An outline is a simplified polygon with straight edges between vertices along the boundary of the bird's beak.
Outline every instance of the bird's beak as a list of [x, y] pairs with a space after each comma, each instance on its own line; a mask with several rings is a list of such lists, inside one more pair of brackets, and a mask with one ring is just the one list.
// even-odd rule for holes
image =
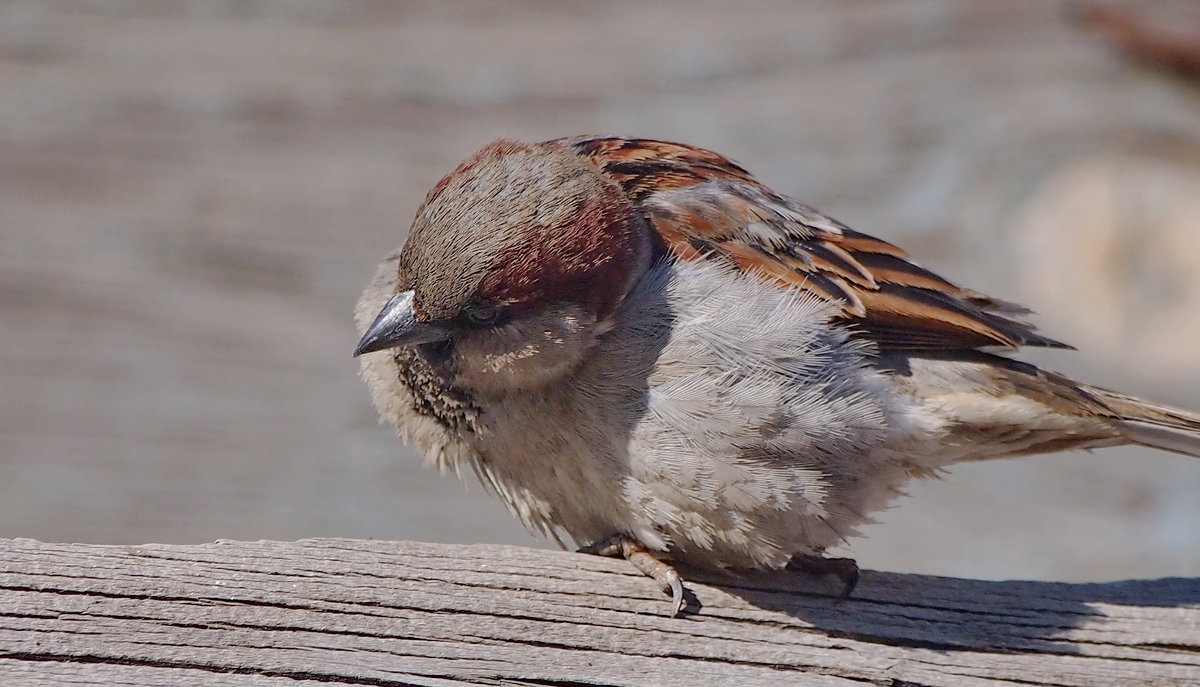
[[452, 330], [447, 326], [435, 322], [427, 323], [420, 322], [416, 319], [413, 304], [414, 291], [410, 290], [391, 297], [366, 331], [354, 351], [354, 357], [367, 353], [392, 348], [448, 340], [452, 335]]

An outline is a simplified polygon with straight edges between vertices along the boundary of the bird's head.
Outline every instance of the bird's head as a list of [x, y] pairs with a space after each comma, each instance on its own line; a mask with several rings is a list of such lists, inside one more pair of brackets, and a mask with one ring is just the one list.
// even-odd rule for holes
[[595, 166], [557, 144], [525, 144], [503, 140], [486, 145], [433, 187], [419, 210], [403, 248], [384, 262], [358, 305], [357, 315], [362, 336], [354, 355], [366, 355], [406, 346], [453, 377], [455, 383], [488, 396], [541, 388], [577, 368], [600, 335], [610, 326], [613, 314], [649, 261], [650, 241], [645, 222], [620, 187]]

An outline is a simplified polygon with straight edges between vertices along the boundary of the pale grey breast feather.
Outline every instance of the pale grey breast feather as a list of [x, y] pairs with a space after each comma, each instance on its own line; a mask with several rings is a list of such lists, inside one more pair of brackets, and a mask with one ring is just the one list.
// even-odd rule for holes
[[[620, 317], [624, 323], [607, 340], [616, 348], [648, 335], [668, 337], [649, 379], [651, 398], [650, 409], [668, 424], [692, 435], [721, 436], [745, 446], [747, 437], [757, 437], [781, 451], [798, 454], [862, 451], [877, 443], [888, 428], [884, 410], [875, 399], [884, 378], [866, 362], [873, 351], [869, 343], [851, 339], [847, 329], [829, 324], [837, 308], [805, 292], [781, 288], [766, 277], [745, 274], [712, 261], [668, 263], [656, 266], [631, 293]], [[630, 336], [618, 330], [624, 327], [639, 329], [643, 336]]]
[[601, 345], [608, 350], [598, 357], [608, 361], [642, 360], [649, 341], [658, 341], [641, 420], [630, 441], [630, 472], [648, 509], [656, 496], [679, 505], [683, 494], [715, 509], [729, 509], [749, 515], [755, 510], [798, 510], [823, 516], [826, 492], [841, 488], [830, 464], [859, 460], [884, 439], [889, 423], [878, 398], [883, 376], [868, 365], [869, 344], [850, 339], [847, 330], [829, 326], [835, 307], [802, 291], [785, 289], [761, 275], [747, 274], [713, 261], [660, 263], [647, 273], [621, 308], [618, 324]]

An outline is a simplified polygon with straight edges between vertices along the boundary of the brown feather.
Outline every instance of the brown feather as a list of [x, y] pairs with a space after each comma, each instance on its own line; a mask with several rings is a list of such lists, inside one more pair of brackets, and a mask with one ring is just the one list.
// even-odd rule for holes
[[681, 260], [726, 259], [746, 271], [756, 271], [840, 305], [846, 322], [884, 349], [935, 350], [971, 349], [988, 346], [1068, 346], [1036, 333], [1033, 326], [1016, 318], [1027, 311], [1022, 307], [961, 288], [910, 261], [903, 250], [885, 241], [853, 230], [762, 185], [740, 166], [714, 152], [674, 143], [642, 139], [586, 137], [549, 142], [574, 150], [612, 177], [653, 225], [665, 251]]

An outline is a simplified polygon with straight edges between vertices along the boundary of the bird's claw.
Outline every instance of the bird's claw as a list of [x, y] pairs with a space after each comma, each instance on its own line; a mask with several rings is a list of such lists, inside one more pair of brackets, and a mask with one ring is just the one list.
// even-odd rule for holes
[[849, 598], [859, 582], [860, 574], [856, 561], [848, 558], [826, 558], [819, 555], [805, 554], [794, 558], [789, 566], [805, 573], [821, 576], [826, 575], [833, 575], [843, 583], [841, 598]]
[[623, 557], [637, 569], [660, 584], [664, 593], [672, 596], [671, 617], [678, 617], [685, 605], [683, 580], [678, 571], [669, 564], [657, 558], [640, 542], [627, 536], [619, 535], [580, 548], [578, 552], [611, 557]]
[[682, 610], [684, 605], [683, 585], [681, 576], [676, 569], [655, 557], [643, 548], [628, 552], [625, 556], [628, 561], [644, 574], [650, 577], [660, 584], [664, 593], [672, 596], [672, 611], [669, 617], [677, 617]]
[[605, 557], [624, 557], [622, 545], [623, 537], [615, 536], [583, 546], [576, 552]]
[[671, 617], [678, 617], [684, 606], [684, 590], [681, 576], [675, 569], [669, 567], [664, 575], [665, 579], [654, 578], [662, 584], [664, 593], [669, 593], [672, 597], [672, 608]]

